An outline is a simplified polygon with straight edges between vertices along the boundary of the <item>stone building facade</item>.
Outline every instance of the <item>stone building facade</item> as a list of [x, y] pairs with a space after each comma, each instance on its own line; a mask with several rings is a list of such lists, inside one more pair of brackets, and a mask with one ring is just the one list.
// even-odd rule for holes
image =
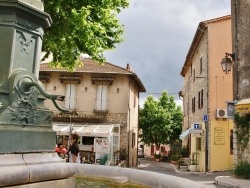
[[53, 122], [68, 122], [80, 124], [116, 124], [120, 125], [120, 148], [126, 148], [128, 155], [127, 161], [129, 167], [137, 166], [137, 149], [139, 105], [139, 92], [145, 92], [144, 86], [135, 73], [130, 70], [129, 64], [125, 69], [112, 64], [108, 63], [101, 65], [89, 58], [83, 60], [83, 66], [79, 67], [78, 66], [74, 72], [68, 72], [64, 69], [50, 67], [48, 63], [41, 64], [40, 67], [39, 79], [47, 91], [56, 95], [61, 95], [65, 96], [65, 100], [62, 102], [58, 102], [59, 106], [66, 109], [70, 109], [73, 113], [62, 113], [56, 108], [50, 100], [45, 100], [45, 106], [53, 111]]
[[[248, 101], [246, 105], [250, 106], [250, 88], [249, 90], [250, 84], [249, 74], [250, 70], [250, 52], [249, 54], [250, 48], [249, 42], [250, 22], [250, 0], [241, 1], [243, 0], [231, 0], [232, 25], [232, 29], [233, 33], [232, 34], [233, 48], [232, 53], [235, 57], [233, 67], [233, 99], [237, 102], [244, 100]], [[238, 150], [237, 139], [235, 134], [234, 137], [234, 155], [235, 163], [238, 163], [240, 156], [243, 156], [244, 160], [248, 160], [250, 163], [250, 132], [247, 133], [248, 137], [248, 145], [243, 152]], [[235, 126], [235, 132], [237, 129]], [[249, 110], [248, 113], [249, 115]]]
[[233, 124], [232, 120], [228, 120], [226, 114], [227, 105], [226, 101], [232, 101], [232, 74], [225, 75], [221, 68], [221, 60], [225, 55], [226, 52], [231, 53], [232, 42], [231, 39], [231, 16], [224, 16], [217, 18], [200, 22], [182, 68], [181, 73], [184, 79], [184, 86], [180, 94], [183, 98], [183, 108], [184, 112], [183, 125], [183, 132], [180, 136], [183, 140], [183, 145], [188, 146], [190, 157], [194, 156], [199, 166], [199, 171], [213, 171], [229, 169], [232, 167], [232, 146]]

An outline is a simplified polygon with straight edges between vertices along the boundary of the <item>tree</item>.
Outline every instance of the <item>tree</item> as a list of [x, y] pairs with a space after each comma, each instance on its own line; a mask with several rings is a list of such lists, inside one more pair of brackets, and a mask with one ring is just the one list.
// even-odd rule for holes
[[115, 48], [115, 45], [123, 41], [122, 36], [124, 31], [122, 25], [120, 25], [117, 15], [122, 9], [128, 7], [128, 0], [54, 0], [52, 1], [45, 1], [44, 8], [46, 13], [50, 14], [53, 22], [52, 27], [45, 31], [44, 36], [42, 51], [46, 53], [43, 59], [47, 58], [51, 52], [53, 55], [53, 61], [51, 65], [63, 67], [67, 69], [73, 69], [80, 63], [79, 58], [81, 53], [87, 54], [102, 64], [105, 60], [103, 52], [107, 50]]
[[164, 91], [158, 100], [154, 100], [153, 96], [149, 96], [146, 100], [143, 107], [140, 111], [139, 125], [143, 132], [139, 136], [141, 139], [141, 141], [148, 145], [155, 144], [158, 150], [161, 144], [173, 144], [179, 137], [181, 133], [182, 129], [182, 114], [180, 106], [177, 106], [174, 101], [174, 97], [169, 95], [168, 93]]

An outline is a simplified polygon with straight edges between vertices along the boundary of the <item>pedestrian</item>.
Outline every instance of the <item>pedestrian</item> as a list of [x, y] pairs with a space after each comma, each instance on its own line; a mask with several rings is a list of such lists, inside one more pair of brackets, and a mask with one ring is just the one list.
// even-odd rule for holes
[[78, 141], [79, 137], [78, 134], [74, 133], [75, 134], [71, 134], [70, 139], [70, 146], [68, 152], [69, 162], [74, 163], [80, 163], [79, 150]]

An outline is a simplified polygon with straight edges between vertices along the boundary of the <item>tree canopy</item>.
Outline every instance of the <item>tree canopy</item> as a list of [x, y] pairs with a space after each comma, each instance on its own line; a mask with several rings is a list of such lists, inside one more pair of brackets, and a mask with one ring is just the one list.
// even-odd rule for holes
[[142, 130], [142, 132], [139, 136], [142, 142], [144, 142], [146, 145], [155, 144], [158, 150], [161, 144], [173, 144], [179, 137], [181, 133], [182, 129], [182, 114], [181, 107], [176, 105], [175, 100], [174, 102], [174, 97], [169, 95], [168, 93], [164, 91], [158, 100], [154, 99], [153, 96], [149, 96], [146, 100], [144, 104], [142, 109], [140, 109], [139, 125]]
[[105, 61], [105, 58], [103, 54], [104, 51], [115, 48], [115, 45], [123, 41], [122, 35], [124, 30], [117, 17], [118, 13], [129, 5], [128, 0], [55, 0], [51, 1], [45, 1], [44, 6], [45, 12], [51, 15], [53, 23], [51, 28], [45, 30], [42, 51], [46, 53], [43, 59], [47, 58], [51, 52], [53, 55], [53, 60], [52, 65], [59, 66], [72, 70], [80, 63], [79, 58], [81, 53], [87, 54], [92, 57], [92, 59], [96, 60], [101, 63]]

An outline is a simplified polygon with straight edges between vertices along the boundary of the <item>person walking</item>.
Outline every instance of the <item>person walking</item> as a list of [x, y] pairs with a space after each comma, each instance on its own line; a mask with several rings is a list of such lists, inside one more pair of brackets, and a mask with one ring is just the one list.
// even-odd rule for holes
[[71, 134], [70, 139], [70, 146], [68, 152], [69, 162], [74, 163], [80, 163], [80, 159], [79, 155], [80, 149], [79, 151], [78, 141], [79, 137], [78, 134], [74, 133], [75, 134]]

